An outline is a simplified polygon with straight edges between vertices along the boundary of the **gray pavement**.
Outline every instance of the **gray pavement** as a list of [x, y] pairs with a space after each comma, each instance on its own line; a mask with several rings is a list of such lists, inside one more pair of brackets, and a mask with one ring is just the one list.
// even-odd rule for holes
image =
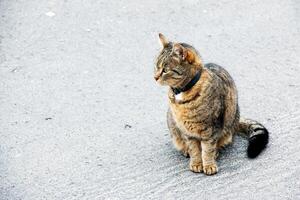
[[[300, 2], [295, 0], [234, 1], [230, 0], [200, 1], [143, 1], [131, 0], [127, 1], [33, 0], [0, 0], [0, 199], [24, 199], [28, 200], [45, 199], [236, 199], [300, 199], [300, 56]], [[160, 48], [157, 37], [158, 32], [164, 33], [169, 39], [192, 44], [200, 51], [205, 62], [214, 62], [224, 66], [231, 73], [237, 84], [242, 116], [256, 119], [269, 128], [271, 135], [269, 147], [255, 160], [246, 159], [246, 141], [236, 136], [234, 144], [222, 152], [219, 161], [219, 174], [210, 177], [188, 171], [188, 160], [179, 154], [172, 146], [166, 124], [167, 88], [159, 87], [153, 80], [154, 59]]]

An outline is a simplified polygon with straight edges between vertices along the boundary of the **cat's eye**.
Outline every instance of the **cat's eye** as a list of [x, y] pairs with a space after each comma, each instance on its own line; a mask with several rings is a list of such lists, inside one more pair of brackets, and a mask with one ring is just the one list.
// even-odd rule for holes
[[168, 64], [167, 66], [166, 64], [163, 66], [162, 73], [167, 73], [169, 70]]
[[176, 73], [178, 75], [182, 75], [182, 74], [179, 70], [175, 69], [172, 69], [172, 72]]

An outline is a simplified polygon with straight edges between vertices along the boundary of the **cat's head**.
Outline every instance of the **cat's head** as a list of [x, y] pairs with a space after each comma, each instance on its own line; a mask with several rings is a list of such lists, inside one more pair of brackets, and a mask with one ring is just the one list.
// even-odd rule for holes
[[195, 74], [196, 71], [202, 69], [202, 63], [199, 55], [195, 49], [191, 46], [187, 44], [183, 43], [177, 43], [169, 42], [164, 35], [160, 33], [159, 36], [160, 42], [162, 45], [162, 49], [157, 58], [155, 67], [154, 78], [159, 84], [163, 85], [167, 85], [173, 87], [178, 87]]

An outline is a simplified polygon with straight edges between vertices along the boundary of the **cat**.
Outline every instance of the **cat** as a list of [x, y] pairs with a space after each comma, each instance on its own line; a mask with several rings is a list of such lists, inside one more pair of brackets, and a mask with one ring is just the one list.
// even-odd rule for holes
[[269, 138], [268, 130], [261, 124], [253, 120], [240, 118], [237, 91], [234, 81], [227, 71], [219, 65], [211, 63], [203, 64], [201, 57], [195, 48], [188, 44], [184, 43], [177, 43], [169, 42], [163, 34], [159, 33], [159, 38], [162, 45], [162, 49], [157, 58], [154, 75], [154, 79], [161, 85], [169, 86], [168, 98], [169, 100], [169, 108], [167, 114], [167, 122], [173, 143], [176, 149], [180, 151], [186, 156], [190, 157], [189, 169], [194, 172], [203, 172], [207, 175], [217, 174], [218, 170], [216, 159], [218, 155], [218, 150], [231, 143], [235, 133], [240, 133], [247, 137], [249, 141], [247, 152], [248, 158], [255, 158], [267, 145]]

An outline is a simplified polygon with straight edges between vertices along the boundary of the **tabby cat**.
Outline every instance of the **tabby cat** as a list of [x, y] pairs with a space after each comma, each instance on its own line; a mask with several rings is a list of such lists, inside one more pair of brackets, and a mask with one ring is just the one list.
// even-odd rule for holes
[[219, 65], [211, 63], [207, 64], [203, 64], [199, 54], [192, 46], [184, 43], [177, 43], [169, 42], [164, 35], [159, 34], [159, 38], [163, 47], [157, 58], [154, 79], [161, 85], [165, 85], [169, 86], [169, 90], [168, 94], [169, 100], [169, 109], [167, 113], [167, 121], [173, 142], [176, 148], [186, 156], [190, 157], [189, 167], [192, 172], [203, 172], [207, 175], [212, 175], [218, 172], [216, 160], [219, 149], [231, 143], [234, 133], [241, 133], [248, 138], [249, 142], [247, 153], [249, 158], [254, 158], [266, 147], [269, 138], [269, 134], [266, 128], [259, 123], [253, 120], [240, 118], [239, 111], [237, 91], [234, 81], [226, 70]]

